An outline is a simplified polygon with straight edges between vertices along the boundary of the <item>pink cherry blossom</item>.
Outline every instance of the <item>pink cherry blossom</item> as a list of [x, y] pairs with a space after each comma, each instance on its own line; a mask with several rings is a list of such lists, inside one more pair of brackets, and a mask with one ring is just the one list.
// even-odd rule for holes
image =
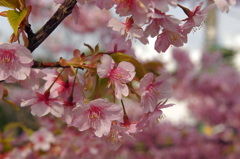
[[204, 3], [205, 2], [202, 2], [191, 11], [188, 9], [179, 5], [184, 11], [187, 15], [189, 17], [185, 19], [182, 21], [186, 21], [186, 22], [182, 27], [182, 29], [187, 29], [200, 26], [204, 20], [205, 20], [209, 11], [212, 10], [215, 6], [215, 4], [208, 5], [207, 7], [201, 10], [201, 8]]
[[113, 125], [111, 129], [111, 130], [107, 136], [104, 136], [105, 145], [110, 149], [117, 150], [121, 145], [122, 144], [123, 144], [125, 140], [130, 141], [134, 141], [134, 137], [129, 134], [131, 133], [129, 133], [127, 128], [118, 126], [119, 125]]
[[1, 45], [0, 43], [0, 81], [2, 80], [6, 80], [7, 78], [12, 77], [16, 79], [17, 80], [22, 80], [26, 79], [29, 75], [31, 71], [31, 67], [33, 63], [33, 60], [31, 52], [25, 47], [19, 44], [2, 43]]
[[107, 43], [106, 52], [109, 53], [114, 53], [119, 52], [124, 53], [133, 57], [135, 57], [134, 50], [132, 48], [132, 43], [130, 39], [126, 40], [125, 39], [125, 38], [121, 36], [122, 37], [113, 37], [113, 39], [111, 39], [111, 41]]
[[20, 105], [22, 106], [20, 107], [31, 106], [31, 111], [32, 115], [36, 115], [40, 117], [42, 117], [50, 113], [55, 116], [57, 117], [61, 117], [63, 113], [64, 110], [62, 104], [60, 100], [56, 98], [52, 98], [49, 92], [44, 93], [42, 94], [38, 92], [35, 92], [34, 97], [30, 99], [26, 100], [23, 100]]
[[154, 37], [158, 35], [160, 30], [160, 26], [167, 29], [168, 30], [174, 32], [178, 32], [179, 28], [179, 25], [181, 21], [177, 19], [172, 17], [173, 16], [167, 15], [157, 10], [154, 11], [156, 12], [149, 14], [152, 20], [152, 21], [147, 27], [144, 33], [147, 36], [151, 35], [151, 37]]
[[28, 89], [33, 90], [33, 91], [38, 89], [40, 85], [40, 79], [41, 79], [46, 76], [40, 69], [32, 69], [30, 74], [27, 78], [27, 79], [20, 81], [20, 83], [23, 87]]
[[[82, 33], [93, 32], [97, 30], [102, 27], [106, 27], [106, 23], [109, 21], [110, 17], [110, 16], [109, 12], [103, 12], [97, 7], [93, 5], [86, 5], [83, 7], [84, 6], [79, 6], [77, 16], [74, 16], [77, 14], [72, 14], [72, 16], [70, 16], [63, 21], [64, 26], [73, 31], [78, 33]], [[80, 22], [76, 24], [74, 21], [74, 20]], [[91, 14], [88, 13], [91, 12]], [[62, 47], [61, 45], [60, 47]], [[79, 19], [76, 19], [77, 18]]]
[[108, 26], [108, 27], [112, 27], [113, 30], [119, 32], [120, 34], [131, 38], [132, 37], [139, 39], [143, 44], [147, 44], [148, 42], [148, 40], [144, 37], [143, 30], [143, 29], [135, 24], [134, 23], [133, 19], [130, 17], [131, 18], [127, 18], [125, 23], [122, 23], [117, 20], [113, 18], [109, 21]]
[[109, 78], [109, 87], [111, 83], [112, 85], [113, 83], [115, 90], [115, 95], [118, 99], [122, 99], [122, 95], [124, 96], [128, 96], [129, 92], [128, 86], [125, 84], [131, 81], [134, 77], [136, 73], [135, 70], [135, 68], [131, 63], [123, 61], [116, 65], [112, 58], [108, 55], [103, 55], [101, 58], [101, 64], [98, 65], [97, 70], [97, 74], [98, 74], [100, 78]]
[[113, 7], [114, 3], [113, 0], [96, 0], [95, 2], [97, 6], [101, 9], [107, 9], [107, 10]]
[[168, 5], [177, 6], [177, 0], [152, 0], [152, 4], [153, 8], [154, 8], [162, 12], [168, 12], [169, 10], [169, 9]]
[[173, 106], [175, 104], [166, 104], [167, 100], [166, 101], [158, 103], [156, 106], [156, 107], [153, 112], [149, 112], [144, 115], [139, 121], [137, 124], [137, 128], [141, 130], [142, 129], [148, 127], [146, 128], [156, 126], [164, 116], [164, 115], [161, 109]]
[[181, 31], [177, 32], [173, 32], [166, 29], [163, 29], [162, 33], [159, 35], [158, 36], [156, 41], [155, 42], [155, 50], [158, 52], [165, 52], [169, 47], [171, 45], [178, 47], [183, 46], [183, 44], [187, 42], [187, 36]]
[[[60, 97], [65, 100], [67, 100], [69, 97], [74, 86], [74, 88], [73, 97], [74, 101], [81, 100], [83, 100], [82, 94], [80, 92], [82, 88], [80, 87], [78, 82], [75, 82], [74, 84], [74, 78], [76, 77], [71, 76], [72, 70], [69, 68], [65, 68], [64, 72], [61, 75], [57, 80], [56, 79], [58, 75], [59, 73], [59, 72], [55, 70], [51, 70], [47, 69], [43, 71], [48, 75], [42, 79], [47, 81], [44, 86], [44, 89], [47, 90], [52, 84], [55, 80], [56, 80], [56, 81], [52, 87], [50, 91], [52, 97]], [[84, 86], [84, 81], [82, 76], [78, 75], [77, 79], [78, 78], [82, 86], [83, 84]]]
[[30, 136], [29, 140], [34, 144], [34, 150], [37, 151], [39, 150], [46, 151], [50, 150], [51, 146], [52, 145], [50, 144], [55, 142], [55, 139], [52, 133], [50, 132], [45, 128], [42, 128], [37, 131], [31, 136]]
[[155, 80], [154, 77], [153, 73], [148, 73], [142, 78], [140, 82], [140, 86], [139, 90], [141, 94], [141, 106], [145, 107], [144, 108], [144, 111], [145, 113], [152, 112], [154, 111], [160, 99], [169, 98], [171, 95], [172, 89], [170, 83], [166, 80], [170, 78], [170, 74], [166, 73], [164, 73], [156, 78]]
[[73, 117], [73, 113], [72, 111], [76, 106], [76, 102], [68, 101], [64, 101], [63, 108], [64, 106], [64, 113], [62, 117], [62, 120], [68, 124], [69, 125], [72, 121]]
[[120, 106], [110, 102], [109, 101], [108, 99], [96, 99], [92, 101], [86, 104], [87, 103], [79, 102], [78, 101], [77, 106], [73, 111], [73, 119], [71, 125], [76, 127], [81, 131], [88, 130], [86, 129], [92, 128], [96, 136], [99, 137], [105, 136], [109, 134], [111, 127], [112, 121], [118, 120], [122, 121], [123, 114], [122, 109]]
[[79, 7], [76, 5], [75, 5], [72, 11], [72, 16], [75, 23], [76, 24], [78, 24], [80, 14]]
[[149, 0], [114, 0], [117, 5], [116, 9], [116, 13], [120, 15], [121, 16], [125, 16], [132, 15], [134, 21], [137, 25], [142, 26], [148, 19], [148, 10], [147, 8], [150, 2]]
[[218, 7], [218, 9], [219, 7], [221, 11], [224, 12], [228, 12], [229, 10], [229, 6], [232, 6], [236, 4], [236, 0], [214, 0], [214, 1]]
[[62, 4], [65, 0], [55, 0], [53, 1], [57, 4]]

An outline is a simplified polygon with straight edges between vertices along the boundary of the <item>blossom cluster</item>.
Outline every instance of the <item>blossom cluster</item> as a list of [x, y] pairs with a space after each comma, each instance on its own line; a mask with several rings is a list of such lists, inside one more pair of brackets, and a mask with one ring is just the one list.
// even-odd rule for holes
[[[2, 3], [0, 5], [14, 9], [0, 14], [7, 17], [14, 30], [9, 43], [0, 43], [0, 98], [17, 109], [30, 108], [31, 115], [41, 118], [56, 119], [69, 128], [62, 131], [58, 141], [52, 133], [57, 124], [49, 124], [34, 133], [30, 132], [27, 140], [29, 148], [24, 149], [25, 152], [18, 151], [5, 155], [15, 155], [21, 152], [22, 158], [26, 158], [33, 150], [38, 152], [51, 150], [65, 158], [68, 151], [72, 151], [71, 146], [79, 146], [74, 139], [79, 139], [83, 143], [92, 139], [90, 147], [85, 147], [86, 151], [96, 154], [97, 148], [103, 143], [111, 149], [117, 150], [126, 141], [132, 141], [138, 133], [143, 133], [148, 129], [156, 126], [164, 116], [162, 109], [174, 105], [167, 103], [172, 93], [172, 87], [169, 81], [171, 75], [163, 70], [156, 73], [149, 72], [136, 58], [131, 47], [133, 38], [137, 39], [144, 44], [148, 44], [148, 37], [156, 37], [155, 48], [156, 52], [164, 52], [171, 46], [179, 47], [187, 42], [187, 35], [196, 27], [201, 26], [209, 11], [217, 5], [223, 11], [228, 11], [228, 6], [233, 5], [235, 1], [221, 3], [215, 0], [213, 4], [207, 6], [203, 9], [204, 2], [199, 3], [193, 10], [187, 8], [177, 3], [177, 0], [78, 0], [71, 9], [71, 18], [63, 22], [65, 26], [78, 33], [94, 31], [99, 25], [107, 27], [119, 33], [119, 36], [111, 32], [111, 42], [106, 45], [106, 51], [100, 50], [98, 45], [93, 48], [87, 44], [89, 51], [85, 53], [75, 49], [70, 60], [63, 58], [56, 62], [40, 62], [34, 59], [29, 47], [32, 43], [33, 36], [37, 41], [42, 34], [48, 34], [49, 30], [39, 35], [39, 32], [33, 33], [30, 26], [28, 16], [38, 14], [37, 6], [51, 4], [47, 0], [35, 1], [31, 0], [25, 1], [20, 0]], [[102, 10], [109, 10], [114, 6], [118, 15], [126, 18], [125, 23], [109, 17], [110, 13], [104, 13], [104, 17], [99, 16], [100, 10], [91, 15], [86, 13], [95, 5]], [[188, 18], [180, 20], [168, 14], [170, 5], [181, 8]], [[14, 103], [10, 101], [12, 93], [7, 91], [14, 85], [23, 88], [24, 92], [13, 98], [19, 102]], [[51, 50], [58, 49], [70, 52], [68, 46], [53, 46]], [[68, 146], [65, 150], [58, 142], [65, 141]], [[68, 0], [53, 0], [57, 4], [63, 4]], [[213, 104], [211, 100], [203, 100], [207, 103]], [[88, 5], [88, 9], [81, 9], [84, 5]], [[1, 142], [0, 150], [5, 149]], [[128, 103], [130, 98], [135, 104]], [[52, 12], [42, 11], [48, 15]], [[76, 25], [69, 23], [72, 19]], [[79, 152], [75, 157], [83, 155]], [[22, 37], [25, 47], [21, 44]], [[43, 30], [52, 27], [46, 26]], [[66, 151], [59, 152], [62, 148]], [[15, 12], [11, 18], [11, 12]], [[183, 68], [186, 74], [189, 72]], [[26, 131], [26, 127], [20, 126]], [[53, 143], [57, 146], [52, 148]], [[183, 73], [181, 78], [185, 78]], [[28, 137], [23, 136], [23, 140]], [[21, 18], [22, 20], [14, 21]]]
[[[23, 88], [28, 90], [32, 93], [27, 97], [21, 98], [20, 107], [26, 107], [30, 106], [31, 114], [35, 116], [42, 117], [46, 116], [50, 114], [55, 117], [60, 119], [69, 126], [75, 127], [80, 131], [90, 130], [94, 135], [107, 141], [111, 144], [113, 149], [118, 149], [125, 137], [129, 137], [133, 138], [132, 134], [143, 131], [145, 127], [157, 125], [163, 113], [161, 109], [167, 107], [172, 106], [172, 104], [166, 104], [166, 100], [171, 96], [171, 86], [168, 81], [170, 74], [164, 72], [159, 76], [155, 78], [154, 73], [143, 73], [136, 69], [142, 64], [132, 62], [132, 57], [118, 52], [116, 57], [112, 54], [95, 53], [91, 56], [86, 56], [83, 52], [81, 55], [79, 50], [74, 50], [74, 56], [71, 60], [61, 59], [60, 62], [63, 68], [57, 69], [35, 69], [30, 67], [33, 65], [33, 59], [29, 50], [25, 47], [19, 44], [4, 43], [0, 45], [1, 49], [0, 55], [2, 68], [1, 78], [5, 82], [1, 84], [2, 96], [6, 83], [20, 83]], [[135, 121], [130, 120], [129, 112], [125, 110], [129, 106], [125, 103], [125, 99], [130, 98], [130, 96], [134, 96], [138, 97], [138, 105], [142, 110], [142, 116]], [[113, 58], [120, 58], [123, 56], [129, 59], [130, 62], [125, 61], [115, 62]], [[78, 73], [79, 68], [84, 70]], [[70, 66], [64, 69], [65, 65]], [[139, 73], [142, 73], [140, 77]]]
[[[182, 100], [189, 101], [188, 105], [195, 118], [196, 123], [190, 125], [182, 123], [177, 125], [162, 121], [156, 126], [160, 116], [156, 110], [152, 113], [148, 113], [142, 116], [144, 109], [138, 107], [139, 103], [126, 101], [126, 110], [130, 119], [142, 118], [134, 128], [132, 123], [129, 128], [118, 124], [112, 124], [109, 135], [105, 136], [106, 129], [103, 130], [101, 139], [97, 136], [99, 132], [88, 129], [84, 131], [77, 131], [72, 127], [66, 127], [66, 124], [59, 123], [58, 119], [51, 116], [45, 116], [40, 119], [41, 128], [30, 135], [30, 138], [25, 135], [19, 137], [15, 144], [28, 143], [4, 154], [4, 158], [14, 158], [18, 157], [23, 158], [69, 158], [67, 157], [76, 158], [144, 158], [148, 159], [155, 158], [187, 158], [191, 159], [212, 158], [217, 158], [221, 159], [230, 158], [238, 158], [239, 154], [239, 99], [236, 97], [239, 93], [240, 78], [237, 70], [225, 62], [219, 53], [203, 54], [201, 64], [202, 69], [196, 69], [185, 51], [181, 50], [174, 50], [173, 54], [177, 64], [175, 76], [175, 98]], [[98, 99], [89, 103], [83, 107], [76, 107], [76, 113], [92, 108], [97, 103], [101, 104], [108, 101]], [[157, 80], [150, 85], [146, 86], [142, 83], [139, 86], [142, 92], [169, 76], [165, 75], [161, 79]], [[147, 129], [131, 136], [135, 128], [139, 129], [143, 125], [147, 126]], [[165, 101], [158, 104], [157, 109], [169, 106]], [[152, 74], [147, 74], [143, 81], [151, 80]], [[110, 151], [105, 147], [116, 149], [116, 151]], [[6, 132], [0, 135], [7, 136]], [[91, 113], [92, 116], [99, 115]], [[82, 130], [87, 128], [81, 126]], [[114, 142], [118, 142], [118, 144], [111, 144]], [[135, 114], [137, 117], [130, 116]], [[84, 125], [81, 121], [79, 124]], [[119, 144], [123, 145], [118, 148]], [[88, 115], [87, 111], [84, 115]], [[115, 109], [116, 113], [119, 110]], [[144, 99], [144, 92], [142, 96]]]
[[[108, 22], [107, 26], [110, 27], [114, 31], [118, 32], [118, 34], [126, 39], [136, 39], [140, 41], [144, 45], [148, 44], [148, 37], [155, 38], [155, 43], [154, 47], [157, 52], [164, 52], [171, 46], [179, 47], [184, 45], [188, 40], [188, 34], [193, 31], [197, 28], [202, 26], [202, 24], [207, 17], [209, 11], [210, 11], [217, 6], [222, 12], [228, 12], [229, 6], [236, 5], [236, 0], [229, 1], [227, 0], [214, 0], [212, 4], [204, 7], [204, 2], [200, 2], [196, 7], [191, 10], [179, 4], [178, 0], [78, 0], [77, 4], [72, 15], [72, 19], [78, 23], [72, 24], [68, 20], [66, 25], [74, 30], [78, 30], [82, 33], [81, 29], [84, 29], [85, 32], [93, 28], [100, 28], [104, 24]], [[98, 13], [99, 9], [104, 10], [109, 10], [113, 8], [115, 9], [115, 13], [120, 17], [124, 17], [120, 20], [115, 18], [102, 19], [95, 15], [94, 20], [85, 22], [86, 20], [86, 16], [92, 16], [92, 14], [83, 13], [85, 9], [81, 7], [84, 5], [89, 6], [86, 10], [92, 9], [92, 6], [96, 6], [99, 8], [94, 10], [94, 13]], [[177, 8], [181, 8], [187, 17], [184, 19], [180, 19], [173, 15], [169, 14], [171, 7]], [[65, 1], [54, 0], [55, 3], [60, 4]]]

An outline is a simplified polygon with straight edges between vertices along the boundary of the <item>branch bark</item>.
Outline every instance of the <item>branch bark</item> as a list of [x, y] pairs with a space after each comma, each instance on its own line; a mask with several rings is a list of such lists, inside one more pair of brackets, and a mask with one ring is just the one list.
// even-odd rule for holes
[[[48, 62], [38, 61], [34, 61], [34, 65], [33, 63], [32, 68], [70, 68], [70, 66], [63, 66], [58, 62]], [[74, 66], [74, 68], [83, 69], [81, 70], [85, 69], [82, 67], [78, 67]]]
[[31, 29], [30, 23], [27, 27], [26, 25], [26, 31], [28, 35], [29, 40], [29, 44], [28, 49], [32, 52], [51, 34], [57, 27], [68, 15], [72, 13], [72, 9], [73, 9], [77, 2], [77, 0], [65, 0], [54, 14], [39, 31], [34, 34]]

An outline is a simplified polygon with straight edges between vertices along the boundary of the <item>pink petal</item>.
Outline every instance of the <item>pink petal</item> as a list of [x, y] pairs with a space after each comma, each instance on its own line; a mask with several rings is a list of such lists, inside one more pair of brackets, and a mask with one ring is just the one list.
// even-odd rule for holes
[[75, 23], [76, 24], [78, 24], [79, 15], [80, 15], [79, 7], [76, 5], [75, 5], [72, 11], [72, 16]]
[[112, 58], [108, 55], [103, 55], [101, 58], [101, 64], [99, 64], [97, 68], [97, 72], [100, 78], [104, 78], [108, 76], [109, 76], [109, 74], [111, 70], [114, 66], [114, 62]]
[[20, 105], [22, 107], [23, 107], [27, 106], [32, 105], [38, 101], [34, 98], [33, 99], [27, 100], [22, 101]]
[[50, 113], [55, 116], [57, 117], [61, 117], [64, 111], [64, 109], [62, 105], [58, 103], [54, 102], [52, 103], [51, 104], [51, 108]]
[[106, 136], [109, 134], [111, 127], [111, 121], [109, 120], [101, 120], [99, 121], [99, 125], [98, 129], [95, 130], [94, 134], [98, 137], [102, 137], [103, 135]]
[[46, 115], [50, 112], [50, 107], [49, 107], [43, 102], [39, 102], [37, 103], [32, 105], [31, 107], [31, 111], [32, 115], [36, 115], [40, 117], [42, 117]]
[[107, 10], [113, 7], [114, 3], [113, 1], [109, 0], [99, 0], [95, 1], [96, 5], [101, 9], [106, 9]]
[[119, 21], [113, 18], [108, 22], [108, 27], [111, 27], [113, 30], [121, 33], [121, 35], [125, 35], [126, 33], [126, 25], [125, 25]]
[[143, 93], [146, 89], [148, 85], [152, 82], [153, 82], [154, 78], [154, 77], [153, 73], [148, 73], [141, 79], [139, 89], [140, 93]]

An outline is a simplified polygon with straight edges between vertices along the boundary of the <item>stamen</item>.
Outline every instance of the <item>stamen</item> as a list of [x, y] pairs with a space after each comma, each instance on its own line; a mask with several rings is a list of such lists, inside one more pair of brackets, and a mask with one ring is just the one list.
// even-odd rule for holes
[[15, 58], [15, 57], [12, 51], [7, 50], [3, 50], [1, 55], [0, 56], [0, 62], [3, 63], [7, 63], [14, 62]]

